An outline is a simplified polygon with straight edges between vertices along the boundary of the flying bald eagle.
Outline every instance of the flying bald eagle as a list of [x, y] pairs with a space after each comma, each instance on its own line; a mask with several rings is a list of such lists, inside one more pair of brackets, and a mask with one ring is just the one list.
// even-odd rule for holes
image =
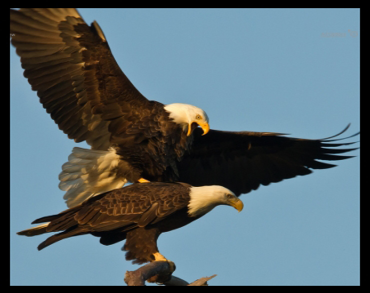
[[75, 9], [33, 9], [23, 8], [18, 11], [10, 10], [10, 25], [11, 41], [21, 59], [24, 75], [37, 93], [43, 106], [62, 131], [77, 142], [85, 141], [91, 146], [91, 150], [81, 149], [74, 149], [68, 163], [64, 165], [61, 180], [60, 189], [68, 191], [65, 196], [69, 206], [73, 206], [93, 194], [121, 187], [128, 181], [132, 182], [149, 180], [157, 181], [164, 178], [168, 181], [177, 181], [178, 175], [176, 163], [190, 147], [192, 140], [192, 131], [199, 125], [205, 134], [209, 131], [208, 116], [202, 109], [191, 105], [176, 103], [168, 105], [146, 99], [131, 83], [117, 64], [111, 52], [102, 30], [95, 21], [89, 27]]
[[63, 239], [78, 235], [91, 234], [100, 238], [100, 242], [105, 245], [110, 245], [126, 239], [123, 250], [127, 251], [125, 258], [139, 264], [147, 262], [162, 260], [166, 261], [165, 257], [158, 252], [157, 240], [161, 233], [168, 232], [184, 226], [198, 219], [219, 205], [230, 205], [240, 212], [243, 208], [243, 203], [233, 192], [221, 186], [210, 186], [194, 187], [185, 183], [173, 183], [151, 182], [145, 184], [138, 183], [95, 196], [74, 207], [55, 215], [43, 217], [34, 221], [32, 224], [48, 222], [42, 225], [19, 232], [18, 235], [33, 236], [49, 232], [61, 232], [48, 238], [38, 246], [39, 250]]
[[210, 130], [208, 116], [202, 109], [189, 105], [176, 103], [168, 105], [146, 99], [132, 84], [118, 66], [110, 50], [106, 39], [99, 25], [94, 21], [91, 26], [87, 25], [75, 9], [35, 9], [23, 8], [18, 11], [10, 10], [10, 30], [13, 44], [25, 70], [24, 75], [37, 93], [43, 106], [62, 131], [77, 142], [86, 141], [92, 149], [75, 148], [62, 168], [59, 187], [66, 192], [64, 196], [68, 206], [72, 207], [94, 195], [121, 187], [128, 181], [182, 181], [195, 186], [210, 185], [222, 185], [232, 190], [237, 195], [256, 189], [261, 185], [311, 173], [311, 169], [323, 169], [336, 166], [316, 160], [339, 160], [351, 157], [337, 155], [354, 149], [348, 148], [338, 148], [352, 143], [337, 143], [333, 137], [315, 140], [286, 137], [279, 133], [233, 132]]

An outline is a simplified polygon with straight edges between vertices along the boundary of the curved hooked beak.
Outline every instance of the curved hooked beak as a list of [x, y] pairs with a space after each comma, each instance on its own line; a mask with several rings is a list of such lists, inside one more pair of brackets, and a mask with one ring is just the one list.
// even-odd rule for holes
[[234, 207], [237, 211], [238, 209], [238, 212], [242, 211], [242, 210], [244, 206], [243, 202], [239, 199], [237, 198], [230, 203], [232, 207]]
[[197, 122], [192, 122], [188, 127], [187, 137], [188, 136], [190, 136], [195, 128], [199, 125], [202, 129], [203, 130], [203, 134], [201, 135], [204, 135], [208, 133], [210, 129], [209, 124], [206, 122], [198, 124]]
[[207, 134], [209, 132], [210, 128], [209, 124], [206, 122], [203, 124], [199, 126], [202, 128], [203, 132], [202, 136]]

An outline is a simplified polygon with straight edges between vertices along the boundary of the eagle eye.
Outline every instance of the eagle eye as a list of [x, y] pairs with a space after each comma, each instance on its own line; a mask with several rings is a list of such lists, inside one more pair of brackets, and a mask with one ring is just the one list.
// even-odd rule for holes
[[197, 114], [195, 118], [198, 120], [201, 119], [201, 115]]

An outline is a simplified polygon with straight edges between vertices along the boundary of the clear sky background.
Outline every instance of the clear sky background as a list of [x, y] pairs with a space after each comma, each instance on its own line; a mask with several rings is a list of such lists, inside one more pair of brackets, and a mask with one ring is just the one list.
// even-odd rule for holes
[[[184, 102], [203, 108], [209, 116], [211, 129], [282, 132], [301, 138], [324, 138], [338, 133], [350, 122], [351, 126], [344, 136], [359, 132], [359, 51], [360, 33], [358, 9], [78, 9], [87, 24], [96, 19], [103, 30], [116, 60], [128, 77], [145, 97], [165, 103]], [[228, 206], [218, 207], [201, 219], [183, 228], [162, 235], [158, 240], [160, 252], [177, 264], [175, 275], [191, 282], [201, 277], [217, 274], [209, 283], [213, 285], [359, 285], [359, 151], [354, 151], [355, 158], [338, 162], [338, 167], [262, 187], [241, 197], [245, 208], [240, 214]], [[41, 251], [36, 246], [52, 234], [46, 234], [30, 238], [16, 235], [18, 231], [31, 227], [30, 223], [37, 218], [66, 210], [62, 191], [58, 189], [58, 174], [74, 146], [87, 147], [85, 143], [76, 144], [63, 133], [45, 112], [23, 75], [19, 59], [12, 46], [10, 50], [11, 98], [11, 171], [10, 231], [11, 249], [10, 280], [12, 285], [125, 285], [123, 279], [125, 271], [139, 268], [125, 260], [125, 253], [120, 250], [124, 242], [109, 246], [100, 245], [98, 238], [89, 235], [76, 237], [61, 241]], [[358, 135], [350, 141], [359, 141]]]

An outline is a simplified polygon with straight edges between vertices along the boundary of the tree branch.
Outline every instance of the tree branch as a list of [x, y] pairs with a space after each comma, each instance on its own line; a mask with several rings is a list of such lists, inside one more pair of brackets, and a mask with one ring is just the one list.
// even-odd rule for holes
[[127, 271], [125, 274], [124, 280], [128, 286], [145, 286], [145, 281], [152, 282], [158, 282], [162, 283], [170, 279], [172, 273], [175, 269], [174, 263], [170, 261], [154, 261], [147, 264], [134, 271]]
[[214, 275], [213, 275], [209, 277], [203, 277], [195, 281], [188, 285], [189, 286], [208, 286], [208, 285], [207, 281], [217, 276], [215, 273]]
[[176, 267], [174, 263], [170, 261], [155, 261], [145, 265], [134, 271], [127, 271], [125, 274], [124, 280], [128, 286], [145, 286], [145, 281], [159, 283], [168, 286], [208, 286], [207, 281], [215, 277], [216, 275], [209, 277], [204, 277], [197, 280], [189, 284], [188, 282], [172, 275], [172, 274]]

